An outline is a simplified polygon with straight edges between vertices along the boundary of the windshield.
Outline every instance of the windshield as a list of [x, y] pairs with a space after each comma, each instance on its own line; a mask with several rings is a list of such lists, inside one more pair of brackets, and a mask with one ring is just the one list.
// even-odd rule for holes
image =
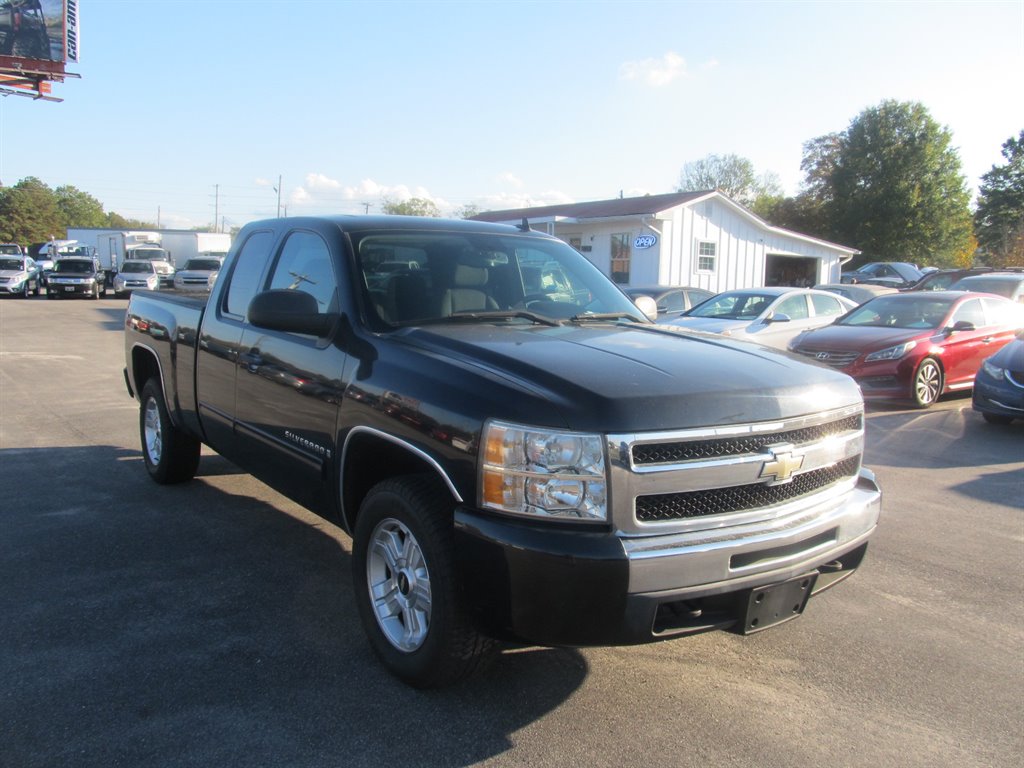
[[772, 302], [779, 297], [769, 294], [727, 292], [719, 295], [701, 304], [689, 312], [687, 316], [743, 320], [756, 318], [765, 311]]
[[951, 287], [955, 290], [961, 290], [988, 293], [999, 295], [1010, 298], [1020, 281], [1013, 279], [1005, 279], [986, 277], [981, 278], [965, 278]]
[[139, 248], [132, 250], [131, 259], [160, 260], [167, 260], [166, 252], [161, 249], [145, 248], [147, 249]]
[[894, 294], [873, 299], [854, 310], [838, 321], [835, 325], [882, 327], [909, 329], [937, 329], [942, 327], [955, 298], [936, 298], [925, 295], [921, 296], [914, 296], [910, 294]]
[[429, 231], [370, 232], [352, 240], [364, 280], [365, 298], [379, 319], [390, 326], [445, 321], [455, 317], [486, 322], [538, 322], [614, 314], [616, 318], [647, 322], [641, 311], [589, 261], [564, 242], [531, 236]]
[[15, 259], [5, 258], [0, 260], [0, 270], [11, 271], [22, 271], [25, 269], [23, 260], [19, 258]]
[[19, 246], [15, 245], [0, 245], [0, 254], [12, 254], [19, 255], [21, 252]]
[[153, 273], [154, 267], [150, 262], [141, 262], [137, 261], [133, 262], [129, 261], [124, 263], [121, 270], [122, 273]]
[[77, 260], [69, 260], [65, 259], [57, 262], [54, 271], [58, 273], [71, 274], [91, 274], [93, 271], [93, 265], [91, 261]]
[[218, 271], [221, 265], [221, 261], [214, 259], [191, 259], [186, 262], [184, 270], [201, 271]]

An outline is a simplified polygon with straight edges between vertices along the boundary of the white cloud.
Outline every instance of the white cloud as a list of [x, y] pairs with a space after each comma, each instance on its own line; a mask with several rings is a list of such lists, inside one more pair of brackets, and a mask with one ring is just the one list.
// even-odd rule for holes
[[619, 79], [627, 81], [640, 81], [651, 87], [661, 87], [666, 86], [679, 79], [690, 77], [685, 59], [678, 54], [670, 51], [659, 59], [652, 58], [636, 61], [625, 62], [620, 67]]
[[498, 176], [498, 181], [505, 183], [518, 189], [522, 188], [524, 184], [522, 180], [511, 172], [506, 172]]
[[307, 188], [319, 190], [335, 190], [341, 188], [341, 183], [336, 180], [330, 178], [323, 174], [317, 173], [310, 173], [306, 175], [305, 182]]

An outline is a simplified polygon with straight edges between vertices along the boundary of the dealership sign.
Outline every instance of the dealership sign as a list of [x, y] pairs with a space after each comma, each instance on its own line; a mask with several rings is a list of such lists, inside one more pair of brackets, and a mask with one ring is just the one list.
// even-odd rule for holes
[[639, 249], [645, 249], [653, 247], [657, 243], [657, 239], [656, 235], [647, 234], [638, 236], [634, 239], [633, 244], [634, 248]]

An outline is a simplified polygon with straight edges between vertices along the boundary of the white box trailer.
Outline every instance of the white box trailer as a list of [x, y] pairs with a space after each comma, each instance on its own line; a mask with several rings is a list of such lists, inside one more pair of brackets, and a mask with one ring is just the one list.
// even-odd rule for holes
[[164, 231], [162, 235], [162, 244], [176, 268], [183, 268], [185, 264], [190, 258], [201, 257], [211, 257], [223, 259], [231, 248], [231, 235], [226, 233], [193, 232], [185, 231]]
[[117, 229], [87, 228], [68, 228], [68, 240], [73, 239], [81, 243], [94, 246], [102, 266], [109, 271], [117, 271], [125, 259], [128, 251], [139, 245], [161, 245], [161, 233], [155, 230], [137, 231], [129, 231]]
[[69, 228], [67, 238], [81, 243], [95, 246], [98, 255], [104, 268], [111, 271], [118, 271], [129, 252], [140, 246], [158, 246], [167, 251], [167, 259], [174, 267], [181, 267], [190, 258], [200, 256], [224, 257], [231, 248], [231, 235], [226, 233], [199, 232], [187, 230], [140, 230], [132, 231], [98, 228]]

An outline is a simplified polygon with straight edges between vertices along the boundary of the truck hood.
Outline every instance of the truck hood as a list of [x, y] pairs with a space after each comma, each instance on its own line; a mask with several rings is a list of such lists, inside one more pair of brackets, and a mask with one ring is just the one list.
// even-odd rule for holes
[[581, 325], [547, 326], [443, 325], [413, 328], [395, 334], [403, 343], [480, 379], [477, 386], [494, 388], [504, 382], [507, 398], [536, 398], [538, 411], [553, 405], [562, 416], [565, 428], [601, 432], [620, 432], [686, 428], [786, 418], [862, 402], [859, 390], [850, 377], [782, 352], [750, 343], [672, 330], [653, 325], [614, 323], [590, 323]]

